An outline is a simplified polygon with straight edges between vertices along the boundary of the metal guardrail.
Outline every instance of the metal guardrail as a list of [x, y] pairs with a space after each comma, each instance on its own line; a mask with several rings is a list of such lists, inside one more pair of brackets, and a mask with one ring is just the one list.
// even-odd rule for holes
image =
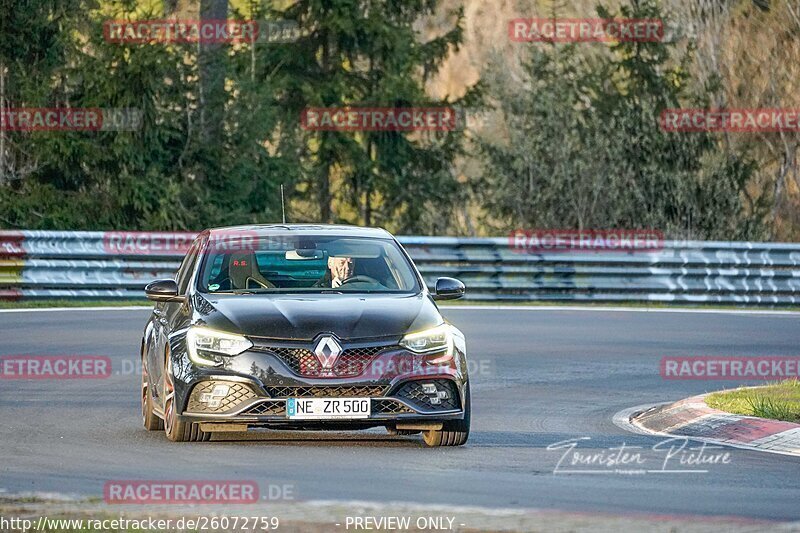
[[[651, 251], [629, 251], [587, 250], [564, 252], [526, 253], [509, 246], [508, 238], [399, 237], [401, 242], [415, 261], [429, 286], [440, 276], [458, 277], [466, 284], [468, 301], [525, 301], [727, 303], [754, 305], [790, 305], [800, 303], [800, 244], [696, 241], [665, 241], [662, 249]], [[22, 231], [0, 231], [0, 299], [141, 299], [145, 284], [154, 279], [173, 276], [187, 245], [195, 235], [188, 233], [149, 233]]]

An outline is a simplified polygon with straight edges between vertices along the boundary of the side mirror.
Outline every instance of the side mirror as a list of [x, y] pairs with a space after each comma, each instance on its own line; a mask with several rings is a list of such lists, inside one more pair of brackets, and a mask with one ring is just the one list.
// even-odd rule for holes
[[460, 281], [453, 278], [443, 277], [437, 279], [435, 286], [435, 293], [432, 297], [436, 300], [447, 300], [458, 299], [464, 296], [465, 292], [465, 285]]
[[145, 287], [145, 292], [148, 299], [158, 302], [180, 301], [184, 298], [178, 295], [178, 284], [173, 280], [169, 279], [153, 281]]

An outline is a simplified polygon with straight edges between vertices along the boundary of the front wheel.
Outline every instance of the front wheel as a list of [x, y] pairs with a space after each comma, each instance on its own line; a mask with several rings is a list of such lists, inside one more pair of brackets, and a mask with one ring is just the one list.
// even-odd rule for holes
[[175, 392], [170, 354], [167, 352], [164, 376], [165, 384], [164, 423], [164, 427], [165, 433], [168, 439], [174, 442], [186, 442], [209, 441], [212, 433], [201, 431], [200, 424], [184, 421], [177, 413], [175, 398]]
[[431, 447], [452, 446], [463, 446], [467, 441], [469, 436], [471, 415], [471, 396], [469, 383], [467, 383], [465, 398], [464, 418], [460, 420], [445, 421], [441, 430], [427, 430], [422, 433], [423, 440], [427, 446]]

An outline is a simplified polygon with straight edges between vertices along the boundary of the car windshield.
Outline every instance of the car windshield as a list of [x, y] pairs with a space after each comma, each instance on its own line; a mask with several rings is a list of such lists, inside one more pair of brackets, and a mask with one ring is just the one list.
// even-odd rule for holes
[[201, 291], [207, 293], [240, 293], [335, 292], [398, 293], [419, 292], [419, 286], [415, 272], [395, 241], [390, 239], [321, 235], [237, 235], [212, 235], [205, 249], [198, 285]]

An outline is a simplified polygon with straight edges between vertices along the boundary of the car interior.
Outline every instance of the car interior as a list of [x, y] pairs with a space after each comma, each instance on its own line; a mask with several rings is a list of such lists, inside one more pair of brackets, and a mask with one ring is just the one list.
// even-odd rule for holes
[[209, 258], [211, 265], [207, 275], [209, 292], [240, 291], [266, 289], [315, 289], [331, 287], [331, 276], [328, 266], [328, 257], [349, 257], [353, 259], [353, 274], [338, 290], [401, 290], [396, 274], [379, 246], [364, 246], [362, 242], [358, 247], [345, 243], [330, 244], [324, 248], [301, 248], [284, 251], [241, 251], [217, 254]]

